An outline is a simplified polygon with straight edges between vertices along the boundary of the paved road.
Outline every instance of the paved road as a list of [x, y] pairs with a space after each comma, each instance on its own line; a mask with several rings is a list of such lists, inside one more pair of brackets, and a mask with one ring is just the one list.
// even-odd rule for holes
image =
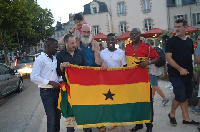
[[[35, 84], [32, 83], [29, 79], [25, 79], [24, 82], [24, 89], [25, 90], [20, 93], [15, 93], [11, 94], [3, 99], [0, 100], [0, 132], [46, 132], [46, 118], [41, 100], [39, 96], [39, 89], [37, 89]], [[163, 90], [164, 94], [165, 92], [166, 97], [170, 99], [170, 102], [165, 106], [164, 107], [160, 106], [161, 101], [161, 97], [157, 94], [155, 95], [154, 102], [154, 123], [153, 132], [198, 132], [196, 128], [197, 128], [197, 126], [191, 125], [186, 125], [182, 124], [182, 119], [180, 107], [178, 108], [176, 117], [178, 124], [176, 127], [171, 126], [170, 122], [169, 124], [169, 119], [167, 115], [169, 113], [171, 106], [171, 101], [173, 98], [173, 94], [172, 90], [163, 87], [168, 83], [164, 81], [159, 81], [159, 84]], [[132, 128], [132, 126], [125, 126], [121, 128], [117, 128], [108, 132], [129, 132], [130, 128]], [[198, 121], [200, 121], [200, 115], [197, 115], [190, 111], [189, 112], [190, 116], [193, 120]], [[64, 118], [62, 118], [61, 121], [61, 132], [66, 132], [66, 130], [64, 122]], [[146, 128], [145, 127], [141, 130], [137, 132], [146, 132]], [[83, 132], [82, 130], [78, 129], [77, 128], [75, 132]], [[93, 132], [98, 132], [97, 128], [93, 128]]]
[[42, 103], [39, 94], [39, 89], [37, 89], [35, 84], [34, 84], [27, 78], [28, 79], [24, 79], [24, 90], [20, 93], [13, 93], [0, 100], [0, 132], [37, 132], [41, 129], [40, 128], [42, 122], [42, 119], [45, 115]]
[[[169, 121], [168, 114], [170, 112], [171, 106], [171, 102], [174, 97], [173, 92], [173, 91], [164, 87], [164, 86], [168, 84], [168, 82], [164, 81], [159, 81], [159, 85], [163, 91], [166, 97], [170, 99], [170, 102], [165, 106], [160, 106], [162, 99], [156, 92], [154, 99], [154, 119], [153, 126], [154, 124], [153, 131], [154, 132], [198, 132], [197, 127], [198, 126], [192, 125], [186, 125], [182, 124], [182, 116], [180, 106], [177, 110], [176, 115], [177, 123], [178, 123], [176, 127], [172, 126], [171, 125]], [[124, 127], [119, 127], [111, 131], [108, 131], [109, 126], [108, 128], [107, 126], [107, 131], [110, 132], [130, 132], [130, 129], [134, 126], [122, 126]], [[200, 121], [200, 115], [197, 115], [189, 110], [189, 114], [191, 118], [192, 119], [196, 121]], [[64, 118], [62, 118], [61, 121], [61, 132], [66, 132], [66, 130], [64, 122]], [[45, 132], [46, 130], [46, 119], [47, 118], [43, 117], [43, 123], [41, 128], [43, 128], [42, 131]], [[146, 127], [144, 127], [144, 128], [138, 131], [139, 132], [146, 132]], [[75, 132], [83, 132], [83, 130], [77, 128]], [[93, 132], [99, 132], [98, 129], [94, 128], [92, 128], [93, 130]], [[189, 109], [191, 109], [190, 107]]]

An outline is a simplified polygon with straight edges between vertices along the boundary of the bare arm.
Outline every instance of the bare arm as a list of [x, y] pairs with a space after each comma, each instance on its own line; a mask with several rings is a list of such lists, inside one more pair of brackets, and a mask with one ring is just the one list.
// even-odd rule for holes
[[194, 55], [194, 63], [196, 64], [200, 64], [200, 56], [198, 55]]
[[75, 33], [73, 32], [77, 29], [77, 25], [74, 25], [71, 30], [70, 32], [73, 33]]
[[92, 40], [92, 42], [95, 48], [94, 54], [95, 56], [95, 62], [96, 64], [101, 66], [102, 64], [102, 62], [100, 58], [100, 48], [98, 42], [96, 40]]
[[[157, 61], [160, 59], [158, 58], [154, 58], [156, 59], [153, 59], [149, 61], [144, 61], [139, 64], [140, 66], [144, 68], [148, 66], [150, 64], [154, 64], [158, 62]], [[150, 62], [151, 63], [149, 63], [149, 62]]]
[[180, 72], [180, 75], [186, 75], [190, 73], [186, 70], [188, 69], [185, 69], [178, 65], [172, 58], [172, 53], [165, 53], [166, 57], [166, 60], [170, 65], [171, 66], [173, 67]]

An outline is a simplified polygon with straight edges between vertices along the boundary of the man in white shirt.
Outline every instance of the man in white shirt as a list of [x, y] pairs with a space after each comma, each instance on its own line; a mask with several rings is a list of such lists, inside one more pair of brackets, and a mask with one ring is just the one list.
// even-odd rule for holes
[[105, 49], [100, 52], [100, 57], [102, 61], [102, 62], [106, 62], [109, 68], [110, 67], [119, 67], [126, 66], [127, 62], [126, 61], [125, 52], [122, 50], [118, 48], [115, 48], [116, 41], [116, 37], [115, 34], [111, 33], [107, 35], [107, 41], [106, 39], [107, 45], [108, 48]]
[[[114, 33], [109, 33], [107, 36], [107, 41], [106, 39], [107, 46], [108, 47], [100, 52], [100, 57], [102, 61], [102, 62], [106, 62], [108, 66], [109, 67], [120, 67], [124, 66], [125, 67], [127, 63], [126, 61], [125, 52], [122, 50], [118, 48], [115, 48], [116, 41], [116, 37]], [[121, 126], [119, 127], [114, 126], [108, 129], [110, 130], [114, 129], [113, 131], [117, 132], [118, 131], [122, 131], [123, 128]], [[105, 127], [101, 127], [100, 130], [101, 131], [105, 130]]]
[[61, 113], [59, 109], [57, 109], [58, 98], [59, 92], [59, 78], [57, 75], [56, 69], [57, 67], [57, 61], [54, 55], [57, 53], [58, 45], [58, 41], [52, 38], [48, 38], [46, 44], [46, 51], [41, 53], [41, 54], [35, 61], [33, 67], [32, 72], [30, 76], [31, 81], [38, 85], [38, 88], [40, 88], [40, 95], [43, 103], [47, 118], [47, 132], [59, 132], [60, 130], [60, 121]]

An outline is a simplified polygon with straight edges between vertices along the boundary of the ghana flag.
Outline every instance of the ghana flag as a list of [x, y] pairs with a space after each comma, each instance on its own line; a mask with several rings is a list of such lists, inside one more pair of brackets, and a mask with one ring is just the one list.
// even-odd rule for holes
[[103, 126], [124, 125], [128, 125], [142, 123], [148, 123], [152, 120], [152, 115], [150, 99], [150, 87], [149, 76], [148, 72], [146, 68], [136, 67], [108, 68], [105, 72], [98, 67], [82, 67], [70, 65], [72, 66], [65, 69], [67, 79], [70, 86], [70, 97], [71, 95], [70, 103], [77, 123], [77, 127], [79, 128], [98, 127]]

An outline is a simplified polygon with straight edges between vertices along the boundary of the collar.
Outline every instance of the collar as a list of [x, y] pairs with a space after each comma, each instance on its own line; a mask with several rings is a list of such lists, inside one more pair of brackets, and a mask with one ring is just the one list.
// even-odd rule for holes
[[[52, 59], [50, 58], [49, 57], [45, 52], [41, 52], [41, 55], [47, 58]], [[56, 57], [52, 56], [53, 59]]]
[[[143, 47], [147, 44], [143, 43], [145, 42], [141, 40], [141, 42], [139, 46], [138, 47], [140, 46]], [[133, 43], [132, 43], [127, 46], [133, 47]]]

